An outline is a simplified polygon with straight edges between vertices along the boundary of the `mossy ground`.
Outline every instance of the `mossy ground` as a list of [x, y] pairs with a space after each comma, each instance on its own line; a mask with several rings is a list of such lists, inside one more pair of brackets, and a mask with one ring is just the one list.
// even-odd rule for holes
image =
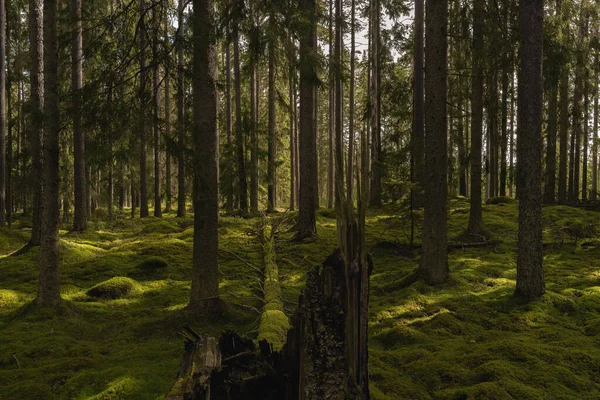
[[[447, 284], [432, 288], [418, 282], [403, 288], [403, 279], [416, 269], [419, 257], [407, 257], [394, 248], [374, 246], [379, 241], [409, 242], [411, 222], [399, 206], [368, 212], [368, 240], [375, 266], [371, 279], [370, 326], [370, 360], [371, 390], [373, 399], [600, 399], [600, 241], [595, 237], [600, 225], [600, 214], [566, 207], [544, 208], [545, 267], [547, 294], [539, 300], [524, 304], [512, 298], [516, 274], [517, 204], [484, 205], [484, 226], [503, 243], [490, 248], [455, 250], [449, 256], [451, 279]], [[173, 382], [183, 351], [182, 339], [176, 334], [180, 326], [188, 322], [198, 332], [216, 335], [228, 327], [255, 337], [260, 320], [261, 294], [257, 289], [258, 272], [227, 252], [233, 253], [260, 269], [262, 250], [250, 233], [257, 220], [223, 217], [220, 222], [220, 258], [222, 298], [230, 305], [222, 317], [203, 320], [184, 309], [189, 295], [193, 229], [189, 218], [181, 220], [168, 213], [164, 219], [94, 221], [90, 230], [82, 234], [67, 233], [67, 223], [61, 233], [61, 289], [66, 306], [58, 317], [31, 304], [37, 290], [37, 248], [19, 256], [9, 256], [28, 240], [28, 219], [16, 220], [13, 229], [0, 231], [0, 399], [161, 399]], [[308, 269], [324, 260], [335, 247], [335, 219], [326, 210], [318, 213], [318, 239], [299, 244], [292, 242], [293, 232], [283, 232], [277, 237], [276, 251], [286, 314], [294, 308]], [[135, 289], [117, 299], [93, 298], [85, 294], [90, 288], [116, 277], [128, 278]], [[462, 199], [449, 202], [449, 237], [458, 237], [467, 224], [469, 204]], [[146, 260], [159, 260], [167, 266], [152, 268], [139, 267]], [[422, 213], [415, 213], [417, 234], [422, 224]]]

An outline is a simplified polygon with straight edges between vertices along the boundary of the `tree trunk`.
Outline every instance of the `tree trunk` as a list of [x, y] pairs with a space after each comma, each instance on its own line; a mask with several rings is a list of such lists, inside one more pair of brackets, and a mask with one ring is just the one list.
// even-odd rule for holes
[[597, 186], [598, 184], [598, 128], [599, 100], [599, 72], [600, 68], [598, 50], [595, 55], [594, 82], [593, 80], [594, 89], [593, 91], [594, 95], [594, 104], [593, 113], [594, 111], [593, 132], [592, 157], [592, 183], [591, 200], [596, 202], [598, 190]]
[[415, 0], [415, 10], [414, 29], [415, 33], [414, 52], [413, 104], [413, 131], [411, 154], [413, 161], [413, 172], [412, 183], [414, 186], [412, 193], [413, 200], [412, 201], [414, 208], [423, 208], [424, 172], [423, 158], [424, 152], [424, 57], [424, 0]]
[[220, 307], [219, 292], [218, 253], [218, 233], [217, 229], [219, 208], [218, 177], [219, 177], [218, 164], [219, 155], [217, 123], [217, 67], [216, 34], [214, 18], [214, 5], [212, 0], [193, 0], [193, 81], [194, 153], [194, 187], [193, 191], [194, 207], [194, 236], [192, 286], [189, 309], [214, 312]]
[[425, 162], [427, 166], [425, 194], [423, 230], [423, 252], [419, 269], [422, 277], [428, 284], [440, 284], [446, 281], [449, 273], [447, 258], [447, 110], [446, 102], [447, 78], [447, 0], [428, 0], [426, 4], [426, 15], [425, 92]]
[[244, 215], [248, 213], [248, 195], [245, 165], [244, 140], [242, 129], [241, 102], [241, 87], [240, 64], [239, 38], [238, 27], [234, 25], [233, 30], [234, 56], [234, 69], [235, 91], [236, 137], [236, 153], [237, 161], [238, 185], [239, 211]]
[[481, 161], [482, 153], [483, 107], [483, 72], [484, 20], [485, 16], [484, 11], [485, 0], [474, 0], [473, 19], [473, 44], [472, 67], [473, 72], [472, 83], [472, 99], [471, 136], [471, 195], [469, 220], [467, 232], [476, 235], [483, 233], [482, 207], [482, 189], [481, 185], [482, 171]]
[[556, 138], [558, 119], [558, 76], [552, 76], [550, 84], [548, 116], [547, 135], [546, 162], [545, 184], [544, 191], [544, 204], [554, 204], [555, 198], [556, 156]]
[[584, 97], [583, 142], [582, 167], [581, 189], [582, 197], [582, 201], [586, 203], [588, 194], [587, 191], [588, 165], [588, 159], [589, 123], [589, 81], [590, 79], [587, 67], [586, 65], [584, 76], [585, 76], [584, 81], [585, 81], [584, 88]]
[[334, 87], [335, 91], [334, 100], [335, 98], [334, 107], [335, 135], [334, 139], [335, 145], [335, 170], [334, 174], [335, 180], [335, 206], [337, 215], [340, 216], [342, 212], [342, 204], [345, 191], [344, 188], [344, 168], [343, 137], [343, 112], [342, 61], [343, 35], [342, 25], [343, 17], [343, 0], [335, 0], [335, 28], [334, 59], [333, 63], [334, 73]]
[[225, 68], [226, 68], [225, 74], [226, 78], [226, 117], [225, 115], [226, 123], [226, 134], [227, 152], [226, 171], [227, 175], [226, 178], [227, 182], [226, 205], [227, 214], [232, 214], [234, 209], [233, 201], [234, 187], [234, 183], [233, 164], [231, 159], [233, 155], [232, 140], [232, 130], [231, 107], [231, 56], [230, 51], [231, 47], [229, 43], [227, 43], [225, 52], [226, 62]]
[[510, 134], [510, 140], [509, 163], [509, 196], [512, 197], [515, 178], [514, 158], [515, 142], [514, 128], [515, 118], [516, 113], [515, 110], [515, 98], [514, 71], [511, 71], [510, 78], [511, 76], [511, 111]]
[[355, 137], [355, 128], [354, 124], [355, 110], [355, 47], [355, 32], [356, 28], [355, 15], [355, 0], [351, 0], [351, 25], [350, 23], [351, 35], [350, 62], [349, 100], [349, 123], [348, 128], [349, 132], [348, 149], [347, 178], [346, 176], [347, 196], [347, 200], [350, 205], [353, 205], [354, 183], [353, 185], [354, 173], [354, 159]]
[[[507, 153], [508, 139], [507, 135], [508, 121], [508, 84], [509, 52], [505, 50], [503, 53], [502, 78], [502, 100], [501, 119], [501, 145], [500, 168], [500, 185], [499, 196], [506, 196], [507, 172]], [[503, 33], [502, 37], [504, 41], [504, 46], [509, 46], [508, 39], [509, 2], [505, 2], [503, 9]]]
[[6, 130], [7, 126], [6, 115], [6, 13], [5, 0], [0, 0], [0, 227], [4, 226], [6, 222], [6, 177], [7, 173], [6, 168]]
[[146, 157], [146, 107], [147, 98], [146, 81], [146, 57], [145, 59], [146, 43], [145, 12], [146, 12], [145, 0], [140, 0], [140, 28], [139, 32], [140, 38], [140, 121], [140, 217], [143, 218], [149, 216], [148, 203], [148, 192], [147, 173], [146, 166], [147, 162]]
[[300, 110], [299, 123], [300, 127], [299, 138], [299, 166], [300, 182], [299, 186], [300, 198], [298, 234], [299, 239], [316, 235], [316, 216], [318, 185], [318, 165], [316, 149], [316, 145], [315, 92], [316, 73], [313, 59], [317, 51], [316, 31], [317, 27], [317, 13], [315, 0], [300, 0], [299, 9], [304, 22], [301, 27], [299, 36], [300, 44]]
[[381, 142], [380, 89], [381, 78], [380, 73], [380, 63], [381, 59], [380, 52], [381, 43], [380, 36], [380, 32], [381, 28], [380, 23], [380, 0], [372, 0], [371, 9], [373, 23], [372, 28], [372, 58], [373, 74], [371, 84], [372, 95], [371, 106], [372, 111], [371, 116], [372, 120], [371, 155], [371, 167], [370, 193], [369, 205], [375, 207], [380, 207], [382, 204], [382, 198], [381, 177], [382, 173], [381, 156]]
[[328, 44], [329, 50], [329, 104], [328, 147], [329, 151], [328, 158], [327, 183], [327, 208], [332, 210], [334, 203], [335, 188], [334, 186], [335, 176], [334, 162], [335, 156], [334, 152], [335, 146], [334, 134], [335, 128], [335, 76], [334, 49], [335, 45], [334, 40], [334, 11], [333, 6], [334, 0], [329, 0], [329, 40]]
[[154, 161], [154, 217], [162, 217], [161, 194], [160, 143], [159, 120], [159, 113], [160, 103], [159, 98], [160, 88], [159, 81], [158, 48], [158, 28], [160, 19], [157, 7], [153, 11], [153, 20], [154, 24], [153, 28], [152, 51], [153, 66], [152, 67], [153, 79], [152, 95], [153, 103], [153, 139]]
[[297, 190], [296, 188], [297, 184], [296, 175], [296, 146], [297, 148], [295, 130], [295, 73], [296, 75], [294, 48], [291, 40], [288, 40], [288, 45], [290, 54], [289, 57], [289, 81], [288, 85], [289, 95], [289, 122], [290, 136], [289, 140], [290, 144], [290, 211], [294, 211], [296, 207], [296, 194]]
[[[268, 86], [268, 109], [269, 113], [268, 126], [269, 135], [268, 142], [268, 163], [267, 167], [268, 181], [268, 211], [274, 211], [277, 207], [277, 176], [276, 165], [277, 151], [276, 128], [275, 79], [275, 47], [274, 38], [271, 38], [269, 44], [269, 58], [268, 62], [269, 66]], [[271, 22], [272, 29], [275, 29], [275, 22]], [[273, 12], [269, 18], [274, 19]]]
[[517, 155], [519, 164], [517, 174], [517, 182], [519, 197], [519, 218], [516, 295], [528, 298], [540, 297], [544, 292], [542, 229], [542, 193], [541, 188], [542, 166], [542, 110], [543, 106], [542, 61], [544, 4], [543, 0], [520, 1], [521, 35], [521, 51], [518, 104], [519, 110], [518, 125], [519, 139], [517, 145]]
[[44, 103], [45, 129], [43, 152], [44, 152], [44, 171], [43, 175], [44, 189], [41, 245], [39, 257], [40, 269], [37, 302], [40, 306], [56, 306], [60, 301], [58, 264], [59, 266], [59, 226], [60, 220], [59, 187], [60, 183], [59, 172], [59, 160], [60, 148], [59, 143], [60, 125], [58, 57], [57, 19], [57, 0], [44, 0], [43, 18], [44, 60], [44, 87], [45, 99]]
[[[170, 138], [171, 121], [170, 112], [170, 76], [169, 69], [167, 66], [164, 70], [164, 87], [165, 105], [164, 103], [165, 111], [165, 137]], [[172, 193], [171, 170], [171, 154], [168, 149], [165, 151], [166, 155], [166, 169], [165, 173], [166, 177], [165, 187], [165, 212], [170, 212], [172, 208]], [[164, 40], [163, 44], [165, 53], [168, 51], [169, 41], [169, 33], [168, 28], [169, 24], [168, 9], [169, 3], [167, 0], [164, 5], [164, 15], [163, 19], [164, 25]]]
[[177, 69], [178, 73], [177, 78], [178, 82], [177, 89], [177, 116], [178, 150], [178, 201], [177, 216], [181, 218], [185, 217], [186, 213], [186, 199], [185, 176], [185, 160], [184, 153], [185, 144], [184, 135], [185, 131], [184, 112], [184, 78], [183, 74], [184, 70], [183, 57], [183, 26], [184, 20], [183, 16], [184, 8], [184, 0], [179, 0], [178, 7], [178, 28], [176, 36], [178, 65]]
[[250, 87], [250, 160], [250, 211], [254, 214], [258, 213], [259, 182], [258, 159], [258, 112], [257, 73], [255, 69], [256, 66], [252, 58], [249, 63]]
[[41, 242], [42, 191], [42, 154], [43, 120], [44, 99], [43, 82], [44, 60], [42, 23], [43, 17], [43, 0], [29, 0], [29, 41], [30, 63], [30, 93], [31, 119], [31, 137], [30, 137], [32, 157], [32, 172], [31, 174], [32, 186], [34, 193], [33, 198], [32, 229], [31, 238], [29, 243], [34, 246], [39, 246]]
[[74, 28], [72, 32], [71, 55], [71, 76], [72, 80], [71, 84], [74, 149], [74, 195], [75, 193], [73, 230], [77, 232], [81, 232], [87, 229], [88, 224], [87, 220], [86, 193], [85, 139], [85, 135], [82, 126], [82, 84], [83, 80], [82, 67], [82, 32], [81, 9], [82, 5], [81, 0], [71, 0], [71, 17], [74, 24]]

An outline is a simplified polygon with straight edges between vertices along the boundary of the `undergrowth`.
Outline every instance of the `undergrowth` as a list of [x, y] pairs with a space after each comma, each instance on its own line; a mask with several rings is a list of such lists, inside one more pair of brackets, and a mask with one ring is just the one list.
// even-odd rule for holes
[[[484, 226], [499, 242], [488, 248], [452, 250], [449, 257], [451, 277], [447, 284], [433, 288], [418, 282], [407, 285], [402, 282], [418, 267], [419, 249], [412, 256], [391, 246], [376, 246], [381, 242], [409, 243], [411, 220], [402, 206], [391, 206], [368, 213], [367, 245], [372, 253], [375, 267], [371, 277], [369, 360], [371, 390], [373, 399], [600, 399], [600, 270], [596, 261], [600, 255], [600, 213], [560, 206], [544, 208], [545, 273], [547, 293], [539, 300], [524, 304], [512, 298], [516, 276], [517, 203], [484, 204]], [[31, 224], [24, 218], [17, 220], [13, 228], [0, 230], [0, 399], [161, 399], [174, 380], [184, 347], [177, 330], [186, 323], [199, 333], [215, 335], [229, 328], [256, 338], [259, 324], [262, 294], [257, 283], [263, 254], [252, 233], [257, 219], [220, 218], [220, 291], [229, 306], [223, 316], [204, 321], [185, 309], [189, 295], [193, 230], [190, 218], [178, 219], [171, 213], [162, 218], [93, 220], [90, 229], [80, 235], [61, 230], [61, 289], [66, 308], [57, 316], [32, 304], [37, 290], [37, 248], [15, 257], [10, 255], [27, 242]], [[295, 244], [292, 231], [279, 233], [275, 244], [285, 313], [291, 315], [309, 269], [324, 260], [336, 247], [334, 214], [324, 211], [318, 213], [318, 239]], [[459, 237], [467, 225], [469, 204], [463, 199], [449, 201], [449, 238]], [[414, 212], [415, 244], [419, 244], [423, 212]], [[93, 296], [95, 288], [103, 288], [105, 295]]]

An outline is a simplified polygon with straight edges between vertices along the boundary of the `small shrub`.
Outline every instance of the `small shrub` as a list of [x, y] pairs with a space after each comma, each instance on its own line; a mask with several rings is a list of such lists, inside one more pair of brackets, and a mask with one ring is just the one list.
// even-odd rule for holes
[[138, 284], [132, 279], [125, 277], [115, 277], [100, 283], [89, 289], [86, 294], [91, 297], [103, 299], [117, 299], [125, 297], [137, 291], [138, 289]]

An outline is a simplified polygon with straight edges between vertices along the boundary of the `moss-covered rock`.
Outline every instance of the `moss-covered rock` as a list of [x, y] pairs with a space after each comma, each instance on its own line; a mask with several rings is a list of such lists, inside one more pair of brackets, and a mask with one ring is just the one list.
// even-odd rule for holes
[[150, 257], [137, 265], [136, 268], [143, 270], [155, 270], [165, 268], [167, 268], [169, 265], [167, 261], [161, 257]]
[[126, 297], [136, 292], [139, 288], [139, 284], [132, 279], [125, 277], [115, 277], [100, 283], [87, 290], [86, 294], [90, 297], [104, 299], [110, 299], [112, 300]]

